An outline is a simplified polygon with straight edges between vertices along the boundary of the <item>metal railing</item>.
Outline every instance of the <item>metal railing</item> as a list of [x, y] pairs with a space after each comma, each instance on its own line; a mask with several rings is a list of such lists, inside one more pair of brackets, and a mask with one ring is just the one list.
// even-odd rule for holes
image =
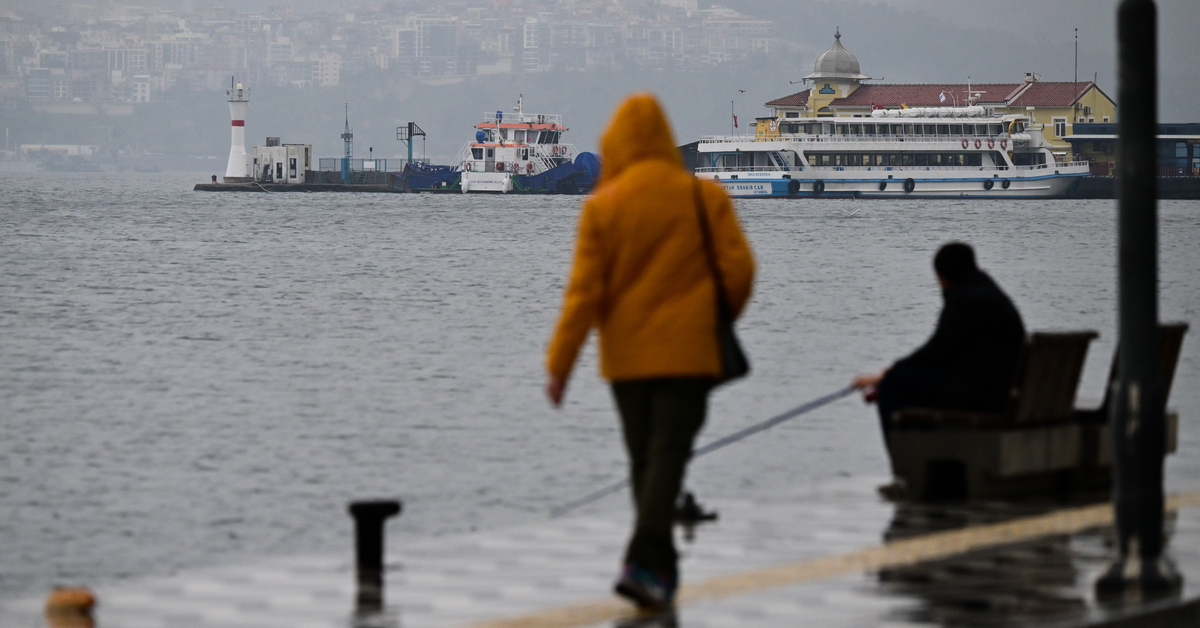
[[1000, 148], [1000, 140], [1007, 140], [1010, 146], [1015, 142], [1007, 134], [999, 136], [977, 136], [955, 135], [937, 136], [915, 135], [849, 135], [839, 136], [796, 134], [786, 134], [777, 136], [763, 137], [753, 136], [705, 136], [700, 138], [699, 143], [704, 144], [754, 142], [752, 143], [791, 142], [807, 144], [826, 143], [866, 143], [870, 142], [887, 143], [956, 143], [961, 149], [961, 140], [969, 140], [971, 147], [976, 139], [980, 140], [983, 148], [989, 139], [995, 142], [994, 148]]
[[[402, 172], [410, 160], [404, 159], [360, 159], [354, 158], [349, 160], [349, 171], [354, 172]], [[318, 171], [342, 171], [342, 158], [318, 158]], [[415, 163], [430, 163], [426, 157], [411, 160]]]
[[561, 114], [530, 114], [514, 112], [505, 112], [497, 111], [495, 112], [485, 112], [483, 118], [483, 123], [524, 124], [550, 124], [561, 125]]

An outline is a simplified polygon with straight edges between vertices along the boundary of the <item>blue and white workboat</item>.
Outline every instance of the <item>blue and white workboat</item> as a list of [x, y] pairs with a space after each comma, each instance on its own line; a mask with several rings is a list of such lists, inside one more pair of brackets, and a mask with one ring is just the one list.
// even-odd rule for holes
[[1040, 131], [1024, 115], [995, 115], [983, 106], [879, 109], [867, 117], [836, 117], [797, 119], [758, 118], [754, 136], [708, 136], [698, 142], [697, 176], [719, 181], [731, 196], [740, 198], [789, 197], [917, 198], [944, 197], [1001, 198], [1045, 198], [1062, 196], [1089, 171], [1087, 162], [1058, 162]]

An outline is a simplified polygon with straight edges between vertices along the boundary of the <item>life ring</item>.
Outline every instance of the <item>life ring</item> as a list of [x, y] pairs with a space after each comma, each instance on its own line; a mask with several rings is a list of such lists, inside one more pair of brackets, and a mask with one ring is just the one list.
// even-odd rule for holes
[[790, 180], [787, 187], [789, 195], [794, 195], [798, 193], [800, 189], [801, 185], [799, 181], [794, 179]]
[[819, 195], [823, 193], [825, 189], [825, 184], [823, 180], [816, 180], [813, 184], [813, 191], [814, 195]]
[[964, 138], [961, 142], [961, 146], [965, 149], [968, 148], [969, 141], [968, 140]]
[[472, 162], [466, 162], [464, 165], [464, 170], [468, 172], [472, 170]]
[[907, 178], [904, 182], [903, 186], [905, 193], [911, 193], [915, 188], [915, 180], [912, 178]]
[[994, 148], [995, 144], [995, 140], [993, 138], [989, 138], [987, 142], [988, 148], [990, 149]]
[[531, 161], [530, 163], [528, 163], [526, 168], [527, 174], [528, 174], [532, 175], [533, 171], [533, 165]]
[[560, 155], [560, 148], [558, 145], [554, 145], [553, 148], [553, 154], [557, 156], [558, 155]]
[[879, 191], [885, 191], [887, 187], [889, 181], [885, 180], [880, 181], [880, 182], [878, 187]]
[[1007, 146], [1007, 139], [1001, 139], [1000, 144], [1002, 149], [1005, 149]]
[[1011, 182], [1009, 179], [1002, 179], [1001, 184], [1002, 188], [1006, 190], [1010, 188]]
[[975, 149], [980, 149], [982, 145], [982, 141], [979, 139], [975, 139], [974, 144]]
[[1111, 162], [1108, 162], [1107, 166], [1109, 170], [1114, 170], [1116, 165], [1114, 161], [1109, 161]]
[[985, 179], [983, 183], [984, 189], [990, 191], [994, 186], [994, 179]]
[[504, 162], [496, 162], [495, 166], [497, 172], [504, 172], [505, 164]]

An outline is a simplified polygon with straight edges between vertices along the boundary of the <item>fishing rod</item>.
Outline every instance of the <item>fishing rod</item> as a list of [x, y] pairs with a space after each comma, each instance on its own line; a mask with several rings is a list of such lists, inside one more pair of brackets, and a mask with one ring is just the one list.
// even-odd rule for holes
[[[829, 404], [850, 394], [855, 390], [852, 385], [817, 398], [771, 418], [747, 427], [693, 450], [692, 455], [693, 459], [719, 449], [784, 422]], [[628, 486], [630, 481], [627, 477], [551, 511], [550, 518], [554, 519], [623, 489]]]

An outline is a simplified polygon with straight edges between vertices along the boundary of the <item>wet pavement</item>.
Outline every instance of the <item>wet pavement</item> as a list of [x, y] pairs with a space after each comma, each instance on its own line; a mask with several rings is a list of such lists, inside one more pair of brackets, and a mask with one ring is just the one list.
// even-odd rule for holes
[[[443, 627], [676, 626], [714, 628], [757, 626], [976, 626], [1085, 625], [1123, 611], [1097, 602], [1091, 586], [1114, 555], [1106, 506], [980, 504], [936, 506], [894, 505], [866, 495], [861, 487], [777, 503], [718, 501], [704, 505], [719, 512], [720, 520], [680, 533], [684, 586], [676, 616], [640, 619], [609, 593], [627, 530], [628, 508], [612, 504], [561, 519], [488, 532], [433, 538], [389, 538], [385, 610], [356, 612], [352, 554], [274, 559], [184, 572], [166, 578], [94, 586], [99, 600], [95, 624], [101, 628], [308, 627]], [[1200, 598], [1200, 492], [1177, 495], [1168, 518], [1169, 554], [1185, 577], [1183, 599]], [[39, 598], [0, 605], [0, 626], [41, 626]]]

